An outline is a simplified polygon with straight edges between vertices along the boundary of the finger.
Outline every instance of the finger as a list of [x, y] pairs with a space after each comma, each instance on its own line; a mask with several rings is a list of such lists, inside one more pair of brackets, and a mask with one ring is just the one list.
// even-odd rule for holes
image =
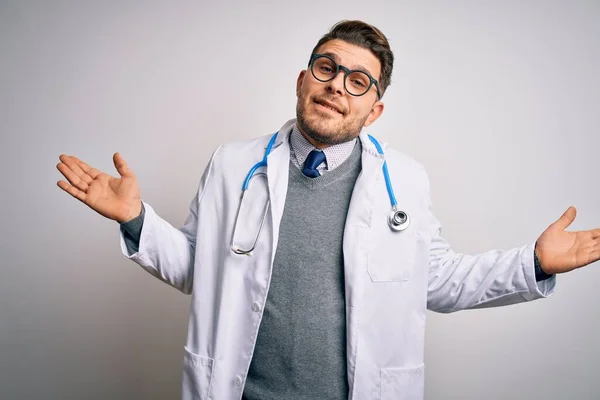
[[583, 231], [577, 232], [577, 236], [580, 241], [582, 242], [595, 244], [594, 243], [600, 242], [600, 232], [597, 230], [591, 230], [587, 231]]
[[77, 199], [85, 203], [86, 195], [85, 193], [79, 190], [73, 186], [68, 184], [67, 182], [61, 180], [57, 182], [57, 185], [66, 192], [68, 193]]
[[91, 167], [86, 163], [74, 156], [69, 156], [76, 161], [81, 169], [93, 179], [96, 179], [98, 175], [100, 175], [102, 172], [92, 167]]
[[56, 167], [65, 177], [69, 181], [71, 185], [75, 186], [79, 191], [87, 192], [88, 188], [88, 184], [80, 178], [77, 174], [73, 172], [73, 170], [63, 163], [59, 163]]
[[600, 250], [598, 250], [591, 252], [590, 255], [592, 259], [592, 261], [590, 263], [600, 260]]
[[576, 208], [572, 206], [570, 206], [563, 214], [554, 224], [556, 226], [564, 230], [573, 222], [576, 216]]
[[596, 244], [596, 240], [590, 238], [586, 236], [585, 237], [581, 237], [577, 238], [573, 247], [575, 250], [580, 249], [588, 249], [594, 247]]
[[590, 240], [577, 246], [578, 250], [584, 251], [585, 252], [589, 252], [593, 251], [600, 250], [600, 239], [595, 239], [597, 240]]
[[73, 171], [80, 179], [88, 185], [93, 181], [93, 178], [86, 173], [80, 166], [80, 160], [75, 157], [62, 154], [59, 158], [63, 163]]
[[125, 161], [118, 152], [113, 155], [113, 160], [115, 167], [120, 175], [123, 177], [126, 176], [133, 176], [133, 172], [130, 169]]

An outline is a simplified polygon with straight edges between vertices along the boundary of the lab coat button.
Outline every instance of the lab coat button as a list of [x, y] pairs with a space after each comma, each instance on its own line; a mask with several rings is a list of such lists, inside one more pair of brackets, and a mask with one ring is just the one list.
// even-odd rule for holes
[[242, 377], [238, 375], [238, 376], [235, 377], [234, 381], [236, 385], [241, 385], [243, 381]]
[[261, 307], [259, 303], [258, 302], [254, 302], [252, 305], [252, 310], [256, 312], [259, 312], [261, 309]]

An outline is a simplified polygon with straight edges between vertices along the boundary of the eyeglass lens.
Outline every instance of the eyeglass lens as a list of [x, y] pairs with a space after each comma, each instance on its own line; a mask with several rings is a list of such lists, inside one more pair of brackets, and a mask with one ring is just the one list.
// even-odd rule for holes
[[[368, 75], [361, 71], [354, 71], [349, 74], [345, 75], [345, 81], [344, 81], [346, 89], [351, 95], [359, 96], [365, 94], [370, 87], [371, 81]], [[336, 76], [337, 68], [337, 64], [327, 57], [317, 57], [312, 64], [312, 72], [316, 79], [320, 81], [325, 82], [332, 80]]]

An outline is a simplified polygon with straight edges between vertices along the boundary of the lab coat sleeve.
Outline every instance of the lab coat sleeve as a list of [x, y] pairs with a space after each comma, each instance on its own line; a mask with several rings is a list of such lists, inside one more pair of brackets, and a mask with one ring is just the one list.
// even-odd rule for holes
[[140, 236], [138, 252], [132, 252], [132, 248], [127, 246], [122, 227], [120, 231], [120, 243], [122, 253], [129, 259], [135, 262], [148, 272], [159, 279], [185, 293], [191, 294], [193, 286], [193, 274], [198, 223], [199, 217], [198, 212], [201, 199], [212, 172], [213, 161], [219, 149], [214, 152], [200, 180], [199, 187], [189, 207], [189, 213], [182, 228], [178, 229], [160, 217], [149, 204], [143, 201], [145, 210], [144, 221]]
[[429, 253], [429, 270], [427, 308], [433, 311], [447, 313], [461, 310], [501, 306], [513, 304], [550, 296], [554, 291], [556, 280], [555, 276], [543, 281], [536, 282], [534, 267], [534, 242], [508, 250], [491, 250], [483, 253], [472, 255], [455, 253], [449, 244], [441, 235], [441, 226], [433, 213], [428, 180], [427, 181], [427, 200], [428, 206], [427, 221], [433, 233]]

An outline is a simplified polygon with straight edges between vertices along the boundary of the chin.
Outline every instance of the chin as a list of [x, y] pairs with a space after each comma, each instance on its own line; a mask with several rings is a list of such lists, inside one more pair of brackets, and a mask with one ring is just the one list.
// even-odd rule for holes
[[316, 118], [302, 119], [297, 121], [302, 132], [317, 142], [328, 145], [333, 145], [343, 143], [351, 140], [359, 134], [349, 131], [339, 124], [334, 121], [328, 121], [318, 117]]
[[334, 145], [349, 141], [357, 137], [360, 132], [362, 126], [361, 121], [349, 119], [348, 115], [337, 114], [327, 111], [322, 111], [316, 103], [305, 104], [298, 101], [296, 113], [298, 126], [305, 135], [320, 143], [328, 145]]
[[309, 130], [318, 132], [322, 135], [327, 136], [335, 136], [339, 130], [339, 123], [329, 118], [324, 118], [318, 115], [316, 116], [311, 116], [304, 120], [306, 126]]

